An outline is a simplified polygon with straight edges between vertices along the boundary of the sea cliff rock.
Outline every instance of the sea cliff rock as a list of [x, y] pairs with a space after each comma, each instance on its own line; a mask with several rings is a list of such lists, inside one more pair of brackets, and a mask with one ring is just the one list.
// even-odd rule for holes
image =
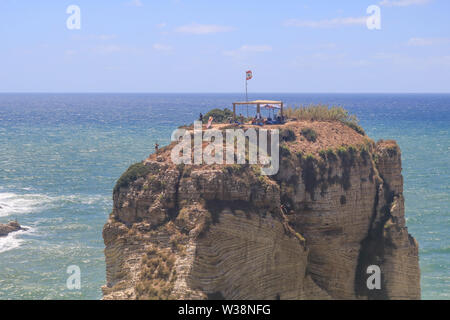
[[18, 222], [14, 221], [11, 221], [6, 224], [0, 224], [0, 237], [2, 237], [6, 236], [10, 233], [22, 230], [27, 230], [27, 229], [20, 226]]
[[[103, 289], [104, 299], [420, 299], [420, 273], [418, 261], [418, 244], [408, 232], [405, 223], [400, 149], [394, 141], [381, 141], [377, 143], [340, 123], [328, 122], [294, 122], [278, 127], [282, 130], [289, 130], [294, 139], [283, 139], [280, 169], [276, 176], [263, 176], [257, 165], [174, 165], [168, 160], [172, 145], [164, 148], [141, 163], [133, 166], [120, 178], [113, 194], [114, 208], [103, 230], [105, 247], [107, 282]], [[366, 284], [368, 276], [367, 267], [377, 265], [381, 271], [381, 288], [370, 290]], [[318, 134], [317, 141], [309, 141], [302, 136], [300, 129], [305, 127], [312, 128]]]

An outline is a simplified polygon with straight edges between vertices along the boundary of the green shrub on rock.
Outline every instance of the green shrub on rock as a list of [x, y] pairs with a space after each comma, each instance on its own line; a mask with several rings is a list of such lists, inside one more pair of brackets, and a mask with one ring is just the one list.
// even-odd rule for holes
[[294, 141], [296, 140], [296, 136], [294, 131], [292, 129], [288, 128], [285, 128], [280, 130], [280, 136], [281, 140], [288, 142], [290, 141]]
[[118, 180], [114, 188], [114, 192], [117, 192], [120, 188], [124, 187], [128, 187], [131, 183], [141, 177], [143, 177], [147, 176], [150, 172], [150, 168], [146, 166], [141, 162], [132, 165], [126, 170]]
[[301, 134], [310, 142], [315, 142], [317, 139], [317, 135], [316, 131], [315, 131], [311, 128], [305, 128], [301, 130]]
[[212, 116], [214, 120], [215, 123], [225, 123], [231, 117], [233, 117], [233, 113], [230, 109], [226, 108], [224, 110], [216, 108], [211, 110], [203, 116], [203, 123], [207, 123], [210, 116]]

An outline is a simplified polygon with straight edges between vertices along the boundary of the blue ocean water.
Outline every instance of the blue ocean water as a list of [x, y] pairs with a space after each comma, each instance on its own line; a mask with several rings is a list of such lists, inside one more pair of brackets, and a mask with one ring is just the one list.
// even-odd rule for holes
[[[147, 157], [156, 141], [161, 145], [168, 144], [173, 129], [180, 125], [190, 123], [201, 113], [215, 107], [230, 107], [231, 101], [242, 100], [242, 94], [0, 94], [0, 224], [16, 218], [30, 229], [0, 239], [0, 299], [101, 299], [101, 287], [105, 282], [105, 267], [103, 251], [102, 228], [112, 207], [112, 190], [116, 180], [129, 165]], [[266, 94], [253, 95], [248, 98], [279, 99], [290, 105], [317, 103], [343, 106], [358, 116], [368, 135], [374, 139], [396, 139], [402, 149], [407, 223], [409, 230], [420, 243], [420, 255], [422, 295], [424, 299], [450, 299], [450, 166], [449, 162], [450, 140], [450, 95], [428, 94]], [[67, 268], [71, 265], [78, 265], [81, 270], [81, 289], [72, 291], [66, 288]]]

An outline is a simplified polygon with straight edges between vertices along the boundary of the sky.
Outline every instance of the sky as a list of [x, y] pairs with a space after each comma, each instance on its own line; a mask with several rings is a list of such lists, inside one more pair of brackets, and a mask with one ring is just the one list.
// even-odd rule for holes
[[[450, 0], [344, 0], [340, 1], [302, 0], [269, 1], [261, 0], [236, 1], [232, 0], [86, 0], [0, 0], [0, 92], [241, 92], [245, 90], [245, 70], [252, 70], [253, 78], [248, 83], [249, 91], [257, 92], [334, 93], [450, 93]], [[379, 7], [380, 29], [368, 29], [367, 20], [375, 11], [367, 12], [368, 6]], [[73, 11], [66, 12], [70, 5], [76, 5], [80, 10], [79, 19], [74, 20]], [[79, 29], [72, 28], [80, 20]]]

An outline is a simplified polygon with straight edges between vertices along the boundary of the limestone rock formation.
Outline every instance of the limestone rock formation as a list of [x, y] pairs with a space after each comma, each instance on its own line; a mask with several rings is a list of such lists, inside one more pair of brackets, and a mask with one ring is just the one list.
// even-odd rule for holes
[[[418, 261], [418, 244], [408, 232], [405, 223], [400, 149], [394, 141], [381, 141], [376, 143], [341, 123], [325, 122], [292, 122], [279, 128], [292, 131], [295, 138], [284, 142], [279, 174], [272, 176], [263, 176], [257, 165], [174, 165], [169, 161], [170, 145], [140, 164], [133, 165], [119, 180], [114, 192], [114, 208], [103, 230], [106, 260], [107, 282], [103, 289], [104, 299], [420, 299], [420, 273]], [[381, 271], [381, 289], [368, 290], [367, 283], [367, 267], [371, 265], [378, 265]], [[319, 134], [314, 143], [302, 137], [300, 131], [307, 125]]]

